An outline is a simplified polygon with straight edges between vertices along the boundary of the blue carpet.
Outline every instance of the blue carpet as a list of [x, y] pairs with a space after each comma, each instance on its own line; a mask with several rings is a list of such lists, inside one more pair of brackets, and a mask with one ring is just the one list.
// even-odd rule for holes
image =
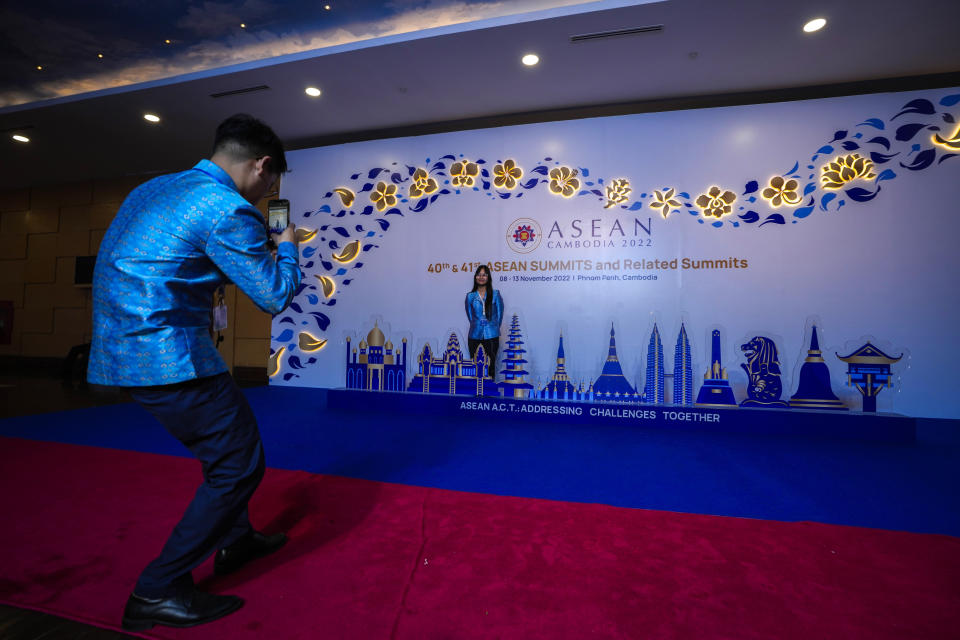
[[[332, 410], [327, 408], [325, 390], [285, 387], [262, 387], [246, 390], [259, 422], [269, 466], [383, 481], [493, 494], [601, 503], [617, 506], [789, 521], [808, 521], [960, 536], [960, 432], [955, 421], [920, 427], [917, 443], [895, 444], [795, 437], [630, 428], [619, 425], [578, 425], [478, 419], [452, 420], [413, 415]], [[142, 409], [132, 403], [90, 409], [42, 414], [0, 420], [0, 435], [183, 456], [190, 454]]]

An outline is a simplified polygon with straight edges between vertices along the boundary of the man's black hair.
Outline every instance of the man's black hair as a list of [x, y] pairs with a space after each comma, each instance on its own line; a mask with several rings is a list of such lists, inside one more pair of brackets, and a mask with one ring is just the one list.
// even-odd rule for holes
[[213, 153], [222, 152], [245, 158], [258, 158], [269, 155], [271, 159], [270, 170], [278, 175], [287, 172], [287, 165], [282, 142], [272, 129], [266, 124], [250, 115], [241, 113], [233, 115], [225, 120], [217, 127], [214, 144]]

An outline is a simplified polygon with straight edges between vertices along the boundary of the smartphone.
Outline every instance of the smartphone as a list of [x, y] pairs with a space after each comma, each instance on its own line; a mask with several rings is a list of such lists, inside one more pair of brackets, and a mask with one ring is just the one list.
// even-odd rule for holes
[[289, 201], [286, 199], [274, 199], [269, 201], [268, 206], [268, 228], [271, 233], [279, 233], [286, 229], [289, 224]]

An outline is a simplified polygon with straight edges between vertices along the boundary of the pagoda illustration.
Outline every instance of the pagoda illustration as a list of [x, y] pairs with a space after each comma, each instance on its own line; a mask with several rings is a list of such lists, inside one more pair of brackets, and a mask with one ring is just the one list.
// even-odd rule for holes
[[539, 398], [556, 399], [573, 399], [578, 392], [577, 387], [570, 380], [565, 368], [565, 357], [563, 345], [563, 337], [561, 332], [557, 353], [557, 363], [555, 371], [550, 381], [537, 394]]
[[[534, 386], [527, 382], [524, 377], [530, 373], [523, 368], [527, 361], [523, 357], [526, 351], [523, 347], [523, 342], [519, 325], [518, 315], [514, 314], [511, 321], [511, 325], [507, 339], [503, 363], [504, 368], [501, 372], [503, 379], [498, 385], [504, 397], [527, 398]], [[490, 364], [495, 366], [495, 362]]]
[[682, 323], [676, 342], [673, 373], [673, 404], [688, 406], [693, 404], [693, 381], [691, 351], [688, 336]]
[[818, 341], [817, 327], [813, 325], [810, 346], [805, 360], [800, 370], [798, 387], [796, 392], [790, 399], [789, 403], [791, 407], [804, 408], [838, 410], [847, 410], [846, 406], [837, 397], [832, 390], [830, 374], [829, 369], [822, 356]]
[[876, 412], [876, 397], [884, 387], [892, 386], [890, 365], [900, 360], [903, 356], [893, 357], [889, 356], [869, 341], [848, 355], [837, 357], [848, 365], [848, 385], [854, 385], [863, 396], [863, 412]]
[[600, 375], [590, 388], [595, 400], [633, 402], [640, 402], [640, 397], [635, 388], [625, 378], [617, 355], [614, 328], [611, 323], [610, 340], [607, 358]]
[[721, 352], [720, 331], [715, 329], [712, 333], [711, 356], [711, 364], [704, 376], [704, 382], [699, 391], [696, 403], [697, 406], [737, 406], [733, 392], [730, 386], [726, 369], [722, 367], [721, 358]]
[[657, 404], [665, 404], [664, 383], [665, 379], [664, 368], [664, 358], [663, 349], [657, 324], [655, 323], [649, 339], [647, 358], [645, 384], [643, 395], [643, 402]]
[[351, 363], [351, 339], [347, 336], [346, 363], [346, 387], [353, 389], [403, 391], [406, 387], [406, 339], [402, 339], [402, 351], [399, 362], [395, 362], [394, 345], [389, 341], [385, 341], [385, 337], [376, 322], [374, 327], [359, 344], [359, 355], [357, 348], [352, 351], [353, 360]]
[[468, 359], [462, 352], [456, 333], [451, 333], [445, 350], [440, 357], [434, 358], [427, 343], [418, 357], [418, 370], [406, 390], [412, 392], [471, 395], [475, 396], [488, 395], [498, 395], [496, 385], [490, 376], [488, 358], [481, 345], [477, 348], [475, 359]]

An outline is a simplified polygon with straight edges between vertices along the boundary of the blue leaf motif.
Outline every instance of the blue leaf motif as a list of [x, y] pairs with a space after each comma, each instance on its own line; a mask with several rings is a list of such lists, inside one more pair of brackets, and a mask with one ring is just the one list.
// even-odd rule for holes
[[954, 105], [960, 102], [960, 94], [954, 94], [942, 98], [939, 102], [940, 105], [949, 107]]
[[845, 190], [846, 194], [853, 200], [859, 202], [866, 202], [873, 199], [880, 191], [879, 186], [876, 192], [872, 192], [868, 190], [858, 187]]
[[316, 362], [317, 360], [317, 358], [316, 357], [312, 357], [308, 359], [307, 364], [312, 364]]
[[286, 329], [273, 339], [277, 342], [287, 342], [292, 338], [294, 334], [293, 330], [289, 329]]
[[362, 216], [363, 215], [371, 215], [373, 212], [373, 207], [372, 205], [368, 205], [360, 212]]
[[758, 182], [755, 180], [749, 182], [745, 185], [745, 189], [742, 195], [745, 195], [756, 192], [758, 189]]
[[436, 171], [438, 171], [444, 168], [445, 168], [445, 164], [443, 162], [437, 161], [431, 168], [431, 172]]
[[879, 130], [883, 130], [885, 127], [883, 121], [877, 118], [870, 118], [863, 122], [858, 125], [859, 126], [866, 125], [871, 126]]
[[774, 213], [766, 217], [763, 223], [758, 226], [763, 226], [768, 223], [781, 224], [785, 224], [785, 220], [781, 214]]
[[901, 161], [900, 165], [911, 170], [916, 171], [924, 169], [931, 165], [935, 161], [936, 151], [933, 149], [928, 149], [916, 155], [913, 162], [908, 166]]
[[823, 211], [827, 211], [827, 205], [838, 196], [835, 192], [831, 192], [824, 195], [821, 199], [820, 207]]
[[628, 209], [630, 211], [635, 211], [640, 210], [643, 206], [642, 202], [637, 201], [632, 204]]
[[422, 198], [417, 202], [415, 206], [410, 208], [411, 211], [416, 212], [421, 212], [426, 208], [429, 203], [429, 198]]
[[327, 261], [321, 260], [321, 263], [325, 270], [329, 271], [332, 270], [333, 266], [331, 262]]
[[328, 245], [331, 250], [335, 250], [339, 249], [339, 246], [336, 240], [332, 240], [328, 242]]
[[887, 162], [899, 154], [899, 152], [892, 154], [888, 155], [882, 154], [875, 152], [871, 152], [870, 155], [872, 161], [876, 164], [883, 164]]
[[867, 142], [868, 144], [872, 143], [879, 144], [883, 146], [888, 150], [890, 149], [890, 143], [888, 139], [882, 136], [878, 136], [873, 138]]
[[330, 323], [330, 319], [324, 314], [320, 312], [311, 312], [310, 315], [313, 316], [318, 326], [321, 331], [326, 331]]
[[808, 206], [800, 208], [793, 211], [793, 216], [800, 219], [807, 217], [813, 210], [815, 206]]
[[896, 176], [895, 172], [890, 169], [887, 169], [882, 172], [878, 176], [875, 181], [878, 183], [885, 180], [889, 180], [895, 178]]
[[318, 209], [317, 212], [321, 212], [330, 213], [331, 211], [331, 207], [327, 204], [325, 204]]
[[292, 324], [296, 324], [292, 317], [287, 316], [283, 318], [277, 323], [281, 324], [285, 323]]
[[805, 185], [803, 195], [805, 196], [812, 192], [816, 189], [816, 183], [812, 182]]
[[336, 271], [335, 276], [339, 276], [343, 275], [347, 272], [346, 268], [341, 267]]
[[738, 216], [740, 219], [747, 223], [756, 223], [759, 219], [759, 215], [757, 212], [750, 210], [745, 214]]
[[298, 313], [302, 313], [303, 310], [299, 304], [295, 302], [292, 302], [289, 306], [289, 308]]
[[590, 174], [588, 169], [584, 168], [578, 168], [581, 173], [584, 177], [589, 177]]
[[310, 303], [310, 304], [315, 306], [318, 302], [319, 300], [318, 296], [314, 294], [309, 294], [308, 293], [307, 298]]
[[369, 171], [367, 175], [368, 179], [372, 179], [376, 178], [383, 169], [379, 168], [374, 168]]
[[680, 198], [689, 199], [690, 195], [686, 192], [680, 192], [677, 194]]
[[945, 160], [949, 158], [955, 157], [959, 154], [946, 154], [942, 156], [938, 162], [938, 164], [942, 163]]
[[719, 228], [723, 226], [723, 222], [721, 221], [715, 221], [710, 225], [716, 228]]
[[797, 172], [797, 171], [799, 167], [799, 162], [796, 162], [792, 169], [790, 171], [783, 174], [785, 176], [790, 176]]
[[391, 177], [391, 181], [395, 184], [399, 184], [404, 181], [404, 179], [401, 175], [400, 173], [392, 173]]
[[301, 254], [304, 258], [308, 258], [308, 259], [313, 256], [316, 251], [316, 247], [306, 247], [301, 253]]
[[817, 150], [817, 154], [828, 154], [833, 153], [834, 149], [832, 146], [828, 145], [824, 145], [819, 149]]
[[909, 141], [915, 136], [917, 132], [924, 128], [927, 125], [914, 123], [905, 125], [898, 128], [895, 136], [898, 141]]
[[928, 100], [920, 98], [922, 99], [916, 99], [906, 104], [901, 111], [891, 118], [891, 121], [904, 114], [909, 113], [917, 113], [927, 115], [931, 115], [936, 112], [933, 104]]
[[947, 113], [943, 113], [942, 115], [943, 121], [949, 123], [953, 123], [956, 121], [955, 120], [951, 114]]
[[848, 151], [852, 151], [860, 148], [858, 144], [852, 141], [844, 141], [842, 144], [843, 148]]
[[387, 215], [398, 215], [403, 216], [402, 212], [397, 208], [391, 208], [384, 213], [385, 217]]
[[390, 225], [389, 221], [388, 221], [384, 219], [377, 219], [378, 224], [380, 225], [381, 229], [382, 230], [386, 231]]
[[489, 190], [490, 186], [490, 182], [488, 181], [482, 181], [482, 188], [485, 190]]
[[538, 166], [531, 170], [532, 173], [535, 173], [546, 176], [548, 172], [548, 171], [547, 167], [540, 165], [542, 166]]
[[836, 131], [833, 138], [830, 142], [835, 142], [839, 140], [841, 140], [847, 136], [848, 132], [845, 130], [840, 130]]
[[512, 195], [509, 193], [496, 192], [498, 196], [502, 199], [509, 199]]
[[538, 184], [539, 180], [539, 179], [535, 177], [520, 185], [525, 189], [529, 189], [532, 188]]
[[287, 363], [291, 368], [296, 369], [303, 369], [304, 367], [300, 360], [299, 356], [290, 356], [287, 361]]

